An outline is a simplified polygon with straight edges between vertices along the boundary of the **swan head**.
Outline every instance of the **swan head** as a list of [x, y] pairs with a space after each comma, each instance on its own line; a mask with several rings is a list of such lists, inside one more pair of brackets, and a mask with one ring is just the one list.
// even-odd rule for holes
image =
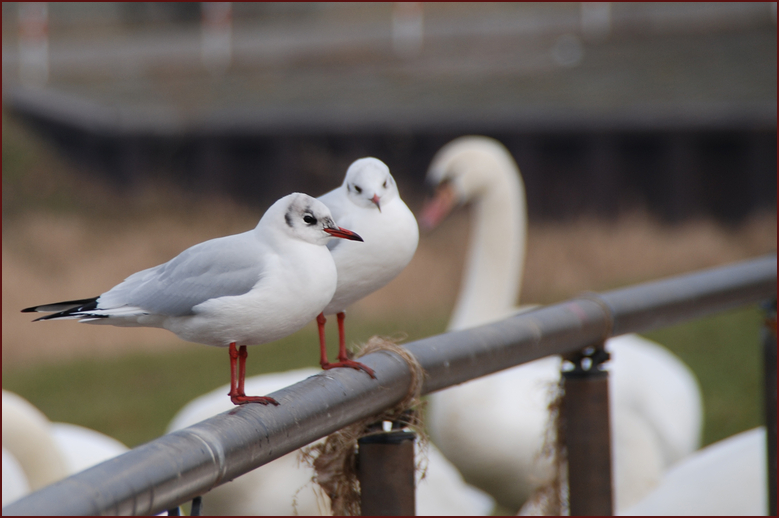
[[388, 166], [378, 159], [372, 157], [360, 158], [352, 163], [348, 169], [342, 186], [346, 192], [347, 198], [359, 207], [381, 209], [382, 204], [386, 204], [399, 196], [397, 186], [394, 179], [390, 173]]
[[455, 207], [478, 199], [486, 194], [489, 189], [496, 185], [496, 179], [508, 171], [513, 175], [519, 175], [518, 169], [507, 149], [495, 139], [479, 136], [466, 136], [454, 140], [445, 145], [434, 157], [427, 173], [426, 182], [434, 191], [433, 197], [425, 203], [421, 219], [422, 225], [426, 228], [431, 229], [438, 225]]

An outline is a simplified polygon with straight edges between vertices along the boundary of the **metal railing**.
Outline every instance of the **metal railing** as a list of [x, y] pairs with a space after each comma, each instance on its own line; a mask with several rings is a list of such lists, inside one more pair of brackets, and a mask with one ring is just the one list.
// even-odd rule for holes
[[[402, 400], [409, 390], [411, 375], [408, 364], [393, 352], [381, 351], [362, 357], [361, 361], [376, 371], [376, 381], [352, 369], [329, 370], [271, 394], [281, 406], [244, 405], [151, 441], [119, 456], [39, 490], [2, 509], [4, 515], [40, 515], [155, 514], [174, 507], [360, 419], [374, 415]], [[749, 304], [777, 299], [777, 263], [775, 254], [767, 257], [598, 294], [594, 293], [523, 313], [499, 322], [470, 329], [438, 335], [407, 344], [405, 348], [414, 355], [426, 373], [422, 394], [428, 393], [550, 355], [574, 353], [614, 335], [651, 330]], [[767, 405], [776, 409], [776, 389], [774, 376], [773, 402]]]

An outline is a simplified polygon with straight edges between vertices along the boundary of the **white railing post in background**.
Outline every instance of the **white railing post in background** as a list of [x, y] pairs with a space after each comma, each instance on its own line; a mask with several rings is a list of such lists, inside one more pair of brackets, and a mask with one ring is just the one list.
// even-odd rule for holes
[[396, 2], [393, 4], [392, 19], [392, 42], [393, 50], [397, 56], [407, 57], [419, 54], [423, 48], [424, 30], [423, 8], [421, 2]]
[[232, 58], [232, 2], [202, 2], [202, 44], [201, 49], [203, 66], [213, 75], [223, 75], [230, 65]]
[[21, 83], [29, 85], [43, 85], [47, 83], [49, 76], [48, 31], [48, 5], [44, 2], [18, 2], [19, 41], [19, 75]]
[[608, 38], [611, 32], [611, 2], [581, 2], [581, 21], [580, 19], [582, 37], [587, 40], [594, 41], [602, 41]]

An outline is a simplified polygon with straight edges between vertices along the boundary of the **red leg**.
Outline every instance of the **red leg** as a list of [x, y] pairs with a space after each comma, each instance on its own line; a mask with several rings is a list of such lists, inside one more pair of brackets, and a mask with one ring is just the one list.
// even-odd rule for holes
[[337, 319], [339, 335], [339, 353], [338, 358], [343, 362], [350, 360], [346, 351], [345, 334], [344, 328], [345, 312], [341, 312], [337, 313]]
[[[278, 406], [279, 403], [274, 399], [269, 397], [250, 396], [246, 396], [244, 390], [246, 361], [248, 354], [246, 346], [240, 346], [240, 351], [236, 350], [235, 342], [231, 342], [229, 349], [231, 366], [231, 389], [229, 395], [233, 403], [237, 405], [248, 403], [272, 404]], [[238, 364], [238, 375], [236, 380], [236, 361]]]
[[238, 393], [245, 396], [245, 392], [244, 388], [245, 382], [246, 360], [248, 356], [247, 347], [243, 345], [239, 347], [238, 364]]
[[[369, 374], [371, 378], [376, 378], [373, 370], [361, 363], [349, 359], [346, 349], [344, 327], [345, 312], [339, 312], [337, 315], [339, 335], [339, 346], [338, 363], [331, 363], [327, 362], [327, 358], [323, 355], [323, 359], [322, 368], [326, 370], [337, 367], [349, 367], [358, 370], [362, 370]], [[323, 335], [324, 331], [323, 332], [324, 323], [322, 323], [322, 330], [320, 330], [320, 340]], [[322, 316], [322, 320], [324, 321], [324, 316]]]
[[238, 395], [237, 387], [236, 383], [237, 377], [237, 372], [236, 361], [238, 357], [238, 353], [235, 342], [231, 342], [229, 346], [230, 363], [231, 381], [231, 385], [230, 392], [227, 394], [232, 397]]
[[325, 327], [326, 319], [322, 312], [316, 318], [318, 326], [319, 337], [320, 347], [320, 364], [324, 370], [329, 363], [327, 357], [326, 344], [325, 331]]

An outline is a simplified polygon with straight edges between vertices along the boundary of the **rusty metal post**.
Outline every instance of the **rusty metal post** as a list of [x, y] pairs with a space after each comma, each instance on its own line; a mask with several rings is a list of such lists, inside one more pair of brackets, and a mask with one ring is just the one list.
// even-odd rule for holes
[[769, 515], [777, 516], [777, 338], [776, 299], [764, 306], [766, 311], [765, 326], [763, 330], [764, 372], [765, 394], [764, 398], [767, 438], [767, 461], [768, 503]]
[[191, 507], [190, 516], [202, 516], [202, 496], [196, 496], [192, 501]]
[[405, 431], [389, 431], [391, 432], [369, 435], [359, 439], [358, 473], [361, 495], [361, 515], [366, 516], [415, 516], [415, 478], [414, 449], [415, 433]]
[[574, 369], [563, 371], [564, 387], [564, 397], [561, 410], [560, 431], [564, 439], [568, 466], [569, 506], [571, 515], [613, 515], [610, 426], [608, 391], [608, 372], [600, 368], [609, 356], [602, 343], [594, 347], [589, 347], [580, 352], [565, 358], [574, 364]]

